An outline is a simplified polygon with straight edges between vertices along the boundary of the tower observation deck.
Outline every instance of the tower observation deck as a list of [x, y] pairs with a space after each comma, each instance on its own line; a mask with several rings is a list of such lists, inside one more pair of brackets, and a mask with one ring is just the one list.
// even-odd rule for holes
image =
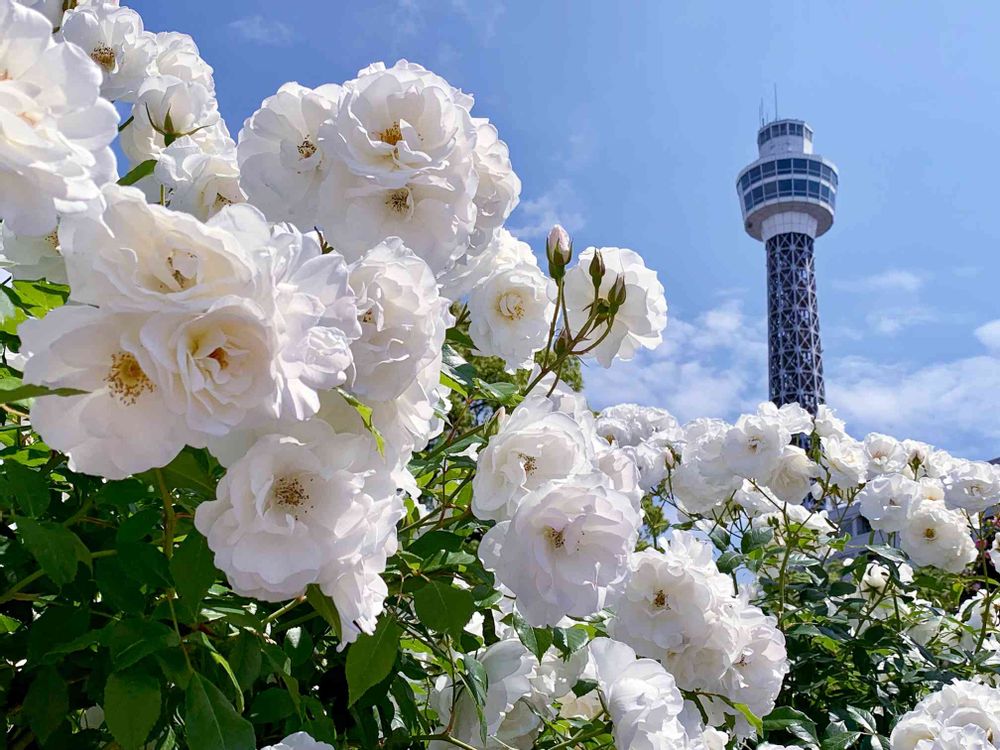
[[783, 119], [764, 125], [757, 134], [759, 158], [741, 171], [736, 179], [745, 231], [754, 239], [765, 242], [767, 259], [769, 356], [769, 399], [778, 405], [796, 401], [813, 413], [824, 400], [824, 385], [813, 254], [815, 239], [829, 230], [833, 223], [839, 175], [834, 164], [813, 152], [813, 131], [804, 121]]

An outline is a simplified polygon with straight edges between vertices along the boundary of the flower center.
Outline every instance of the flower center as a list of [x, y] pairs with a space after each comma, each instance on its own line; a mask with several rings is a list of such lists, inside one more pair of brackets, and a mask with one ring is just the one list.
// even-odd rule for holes
[[936, 538], [937, 534], [936, 530], [933, 528], [926, 528], [923, 533], [924, 538], [928, 540], [933, 540]]
[[667, 608], [668, 599], [664, 591], [660, 588], [655, 594], [653, 601], [653, 606], [659, 609]]
[[378, 140], [388, 144], [394, 146], [403, 138], [401, 131], [400, 126], [398, 121], [394, 121], [392, 125], [378, 133]]
[[222, 195], [217, 193], [215, 200], [213, 204], [213, 211], [219, 211], [227, 206], [232, 205], [232, 202], [233, 201]]
[[298, 147], [298, 151], [302, 159], [308, 159], [316, 153], [317, 147], [307, 136]]
[[500, 295], [497, 300], [497, 309], [503, 317], [509, 320], [519, 320], [523, 318], [525, 314], [525, 309], [522, 297], [516, 292], [511, 291]]
[[533, 456], [521, 453], [519, 455], [523, 469], [528, 477], [533, 475], [537, 468], [537, 459]]
[[361, 315], [359, 319], [361, 323], [366, 324], [371, 324], [374, 320], [374, 313], [372, 308], [369, 308]]
[[217, 347], [207, 356], [214, 360], [219, 364], [220, 368], [224, 370], [228, 367], [229, 363], [228, 353], [221, 347]]
[[115, 65], [116, 59], [114, 50], [109, 46], [103, 43], [99, 43], [90, 54], [92, 60], [107, 71], [111, 71]]
[[754, 436], [749, 439], [748, 444], [748, 450], [752, 453], [757, 453], [762, 442], [759, 436]]
[[565, 545], [564, 530], [557, 530], [550, 526], [546, 526], [544, 533], [549, 543], [553, 549], [562, 549]]
[[401, 188], [388, 192], [385, 201], [385, 205], [393, 212], [401, 216], [408, 216], [412, 209], [412, 202], [410, 192], [407, 188]]
[[129, 406], [134, 405], [143, 393], [155, 391], [155, 386], [142, 369], [138, 362], [131, 353], [121, 351], [112, 355], [112, 363], [108, 373], [104, 379], [113, 395], [124, 405]]
[[298, 519], [300, 513], [312, 508], [311, 497], [306, 487], [309, 480], [296, 475], [281, 477], [275, 480], [271, 490], [271, 497], [277, 507]]
[[59, 252], [59, 241], [58, 234], [57, 230], [54, 230], [44, 237], [45, 240], [54, 251]]
[[176, 284], [179, 291], [188, 289], [195, 285], [196, 281], [193, 273], [196, 260], [195, 255], [179, 250], [174, 250], [166, 257], [166, 264], [171, 276]]

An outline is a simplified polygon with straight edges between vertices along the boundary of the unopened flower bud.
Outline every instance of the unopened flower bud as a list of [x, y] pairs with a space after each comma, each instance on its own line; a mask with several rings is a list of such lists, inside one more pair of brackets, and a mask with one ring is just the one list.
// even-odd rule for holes
[[618, 275], [608, 294], [608, 300], [612, 314], [618, 310], [624, 303], [626, 298], [626, 292], [625, 279], [623, 275]]
[[546, 248], [550, 276], [558, 281], [564, 274], [565, 268], [572, 256], [572, 245], [568, 234], [562, 226], [557, 224], [553, 227], [548, 236]]
[[600, 252], [595, 251], [594, 255], [589, 266], [589, 273], [595, 289], [599, 289], [605, 273], [605, 265]]
[[573, 343], [571, 335], [568, 329], [564, 328], [560, 333], [553, 346], [553, 349], [557, 357], [558, 357], [568, 354]]

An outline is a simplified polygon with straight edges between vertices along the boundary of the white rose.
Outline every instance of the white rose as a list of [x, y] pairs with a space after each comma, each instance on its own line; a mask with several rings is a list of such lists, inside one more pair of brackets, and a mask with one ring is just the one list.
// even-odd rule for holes
[[64, 15], [58, 36], [81, 47], [100, 68], [104, 77], [100, 95], [110, 100], [133, 101], [153, 65], [157, 51], [155, 36], [144, 30], [141, 17], [134, 10], [110, 4], [94, 4], [71, 8]]
[[478, 185], [474, 200], [478, 212], [474, 229], [470, 242], [470, 254], [474, 255], [486, 249], [519, 202], [521, 183], [512, 168], [506, 143], [499, 139], [498, 130], [485, 118], [472, 118], [476, 129], [476, 142], [473, 159], [478, 179]]
[[719, 572], [713, 560], [711, 547], [687, 532], [672, 531], [663, 541], [663, 553], [649, 548], [634, 555], [623, 596], [618, 600], [614, 617], [609, 624], [608, 631], [611, 636], [627, 644], [642, 656], [661, 658], [666, 652], [706, 646], [718, 634], [716, 627], [722, 604], [735, 596], [731, 579]]
[[197, 506], [194, 525], [206, 536], [219, 566], [237, 593], [268, 601], [283, 601], [300, 595], [314, 582], [333, 599], [340, 617], [345, 644], [353, 641], [360, 632], [372, 633], [388, 590], [380, 577], [388, 557], [396, 551], [395, 524], [405, 513], [385, 472], [378, 471], [379, 457], [368, 440], [356, 435], [337, 434], [321, 420], [298, 423], [290, 435], [272, 434], [260, 438], [241, 459], [233, 463], [217, 487], [217, 499]]
[[205, 152], [189, 135], [176, 140], [160, 153], [154, 171], [154, 177], [165, 187], [169, 206], [172, 210], [186, 212], [205, 222], [227, 205], [246, 202], [246, 197], [240, 188], [240, 175], [233, 148], [216, 153]]
[[0, 55], [3, 84], [0, 93], [0, 213], [5, 229], [24, 236], [43, 236], [55, 229], [58, 215], [83, 211], [99, 194], [99, 184], [114, 178], [115, 161], [109, 145], [115, 136], [119, 117], [112, 104], [100, 97], [101, 71], [83, 49], [71, 43], [52, 40], [52, 26], [44, 16], [10, 0], [0, 0], [0, 26], [3, 30]]
[[752, 415], [742, 415], [736, 424], [727, 431], [722, 443], [720, 468], [724, 468], [727, 473], [766, 481], [778, 467], [783, 457], [783, 451], [788, 445], [791, 438], [790, 432], [776, 419], [768, 419]]
[[565, 616], [585, 617], [598, 611], [618, 596], [620, 584], [628, 572], [628, 561], [637, 539], [640, 518], [627, 497], [608, 487], [602, 474], [592, 474], [547, 484], [525, 496], [510, 520], [501, 522], [487, 532], [480, 544], [479, 554], [486, 567], [496, 572], [497, 580], [508, 587], [517, 597], [517, 605], [526, 621], [537, 627], [553, 625]]
[[977, 551], [964, 517], [960, 511], [950, 510], [940, 503], [922, 498], [910, 502], [900, 539], [900, 546], [916, 566], [932, 566], [954, 573], [960, 573], [976, 559]]
[[545, 346], [551, 321], [555, 311], [555, 285], [539, 269], [536, 262], [500, 268], [495, 271], [472, 290], [469, 299], [470, 324], [469, 335], [481, 355], [501, 357], [508, 371], [531, 367], [534, 354]]
[[501, 268], [522, 263], [532, 263], [537, 265], [537, 260], [529, 245], [510, 234], [508, 230], [502, 228], [497, 230], [488, 246], [480, 254], [461, 256], [449, 270], [437, 276], [444, 296], [452, 300], [457, 300], [468, 294], [473, 287]]
[[151, 354], [142, 343], [140, 332], [147, 319], [145, 315], [111, 313], [87, 306], [69, 305], [50, 311], [43, 319], [28, 319], [19, 328], [23, 352], [29, 356], [24, 368], [24, 382], [54, 388], [74, 388], [87, 392], [79, 396], [37, 398], [31, 409], [31, 422], [48, 446], [68, 454], [70, 470], [121, 480], [129, 475], [167, 464], [193, 438], [169, 391], [160, 383]]
[[361, 335], [356, 298], [350, 286], [350, 270], [341, 256], [334, 252], [324, 253], [315, 233], [302, 234], [289, 225], [266, 226], [259, 213], [230, 209], [218, 218], [215, 225], [229, 230], [245, 246], [257, 246], [256, 259], [273, 292], [274, 317], [272, 321], [279, 338], [278, 368], [280, 391], [279, 414], [301, 420], [314, 414], [320, 407], [320, 393], [344, 384], [348, 379], [353, 363], [351, 344]]
[[414, 383], [420, 373], [440, 355], [446, 329], [454, 321], [448, 310], [448, 302], [439, 295], [436, 283], [429, 267], [396, 237], [389, 237], [373, 247], [351, 266], [350, 281], [357, 298], [361, 335], [352, 345], [355, 371], [352, 389], [363, 400], [385, 402], [398, 397]]
[[199, 50], [191, 36], [177, 32], [158, 32], [156, 36], [157, 51], [155, 66], [157, 74], [163, 76], [172, 76], [185, 82], [200, 84], [214, 96], [215, 91], [212, 68], [201, 58]]
[[803, 449], [794, 445], [786, 445], [782, 450], [777, 464], [771, 473], [764, 479], [764, 483], [778, 499], [791, 504], [800, 504], [809, 494], [813, 481], [820, 476], [820, 469], [807, 455]]
[[300, 731], [287, 736], [278, 743], [274, 745], [266, 746], [260, 750], [335, 750], [332, 746], [327, 743], [318, 741], [311, 737], [308, 733]]
[[889, 436], [877, 433], [870, 433], [862, 443], [868, 460], [868, 469], [869, 475], [897, 473], [903, 471], [906, 466], [907, 454], [898, 440]]
[[829, 470], [831, 482], [845, 490], [849, 490], [863, 483], [867, 475], [867, 458], [861, 443], [848, 436], [844, 435], [840, 437], [832, 436], [821, 436], [821, 462]]
[[593, 443], [572, 417], [558, 410], [551, 400], [540, 394], [530, 394], [501, 423], [499, 429], [479, 455], [473, 483], [472, 512], [479, 519], [503, 521], [510, 519], [525, 496], [551, 481], [592, 472], [594, 467]]
[[814, 428], [814, 418], [809, 412], [797, 403], [788, 403], [779, 407], [772, 402], [761, 402], [757, 408], [757, 415], [768, 420], [777, 420], [787, 430], [792, 434], [811, 434]]
[[614, 725], [615, 748], [642, 750], [646, 748], [688, 748], [690, 740], [679, 718], [684, 702], [673, 677], [658, 663], [650, 659], [636, 659], [636, 653], [626, 645], [607, 638], [595, 638], [590, 645], [596, 668], [598, 685]]
[[815, 420], [815, 431], [822, 437], [840, 438], [846, 435], [846, 426], [844, 421], [836, 417], [835, 410], [824, 404], [820, 404], [817, 409], [817, 414]]
[[915, 482], [900, 474], [878, 476], [869, 481], [859, 493], [855, 501], [860, 503], [860, 513], [868, 519], [873, 529], [889, 532], [900, 532], [906, 523], [909, 505], [920, 497], [920, 486]]
[[276, 94], [264, 100], [258, 110], [246, 120], [240, 133], [237, 154], [241, 172], [241, 183], [249, 198], [271, 221], [289, 221], [304, 229], [311, 229], [317, 222], [317, 197], [319, 185], [326, 173], [324, 153], [318, 146], [320, 126], [329, 119], [342, 90], [334, 83], [311, 89], [292, 82], [283, 85]]
[[7, 225], [0, 226], [0, 265], [15, 279], [31, 280], [44, 279], [54, 283], [66, 284], [68, 280], [64, 261], [59, 250], [60, 242], [57, 229], [41, 237], [16, 235], [8, 229]]
[[[531, 680], [535, 675], [537, 662], [517, 639], [504, 639], [493, 644], [476, 655], [487, 675], [487, 687], [485, 704], [482, 709], [488, 736], [496, 736], [505, 720], [520, 700], [533, 694]], [[431, 699], [437, 709], [442, 725], [450, 726], [455, 737], [468, 743], [480, 744], [480, 725], [476, 706], [472, 698], [461, 684], [456, 687], [445, 674], [437, 679]], [[442, 741], [432, 741], [429, 746], [433, 750], [445, 750], [451, 745]], [[456, 690], [460, 691], [456, 701], [454, 694]]]
[[276, 361], [278, 345], [276, 333], [257, 306], [244, 300], [225, 297], [204, 313], [162, 313], [151, 317], [139, 334], [156, 373], [155, 380], [165, 391], [165, 398], [171, 409], [184, 415], [189, 427], [204, 436], [223, 435], [239, 425], [250, 415], [263, 410], [277, 417], [278, 385]]
[[978, 748], [993, 750], [996, 740], [1000, 735], [1000, 689], [968, 681], [956, 681], [923, 699], [908, 713], [900, 719], [890, 736], [890, 750], [972, 750]]
[[962, 509], [972, 513], [979, 513], [1000, 502], [1000, 471], [993, 465], [983, 462], [962, 461], [957, 463], [945, 476], [945, 501], [948, 507]]
[[582, 346], [594, 346], [587, 356], [593, 356], [603, 367], [609, 367], [613, 359], [631, 360], [640, 348], [653, 349], [662, 342], [662, 332], [667, 322], [667, 307], [663, 287], [654, 271], [646, 267], [641, 257], [632, 250], [612, 247], [600, 248], [589, 247], [580, 256], [576, 265], [567, 271], [565, 279], [565, 295], [568, 317], [567, 323], [573, 335], [578, 335], [590, 315], [594, 299], [594, 286], [588, 269], [595, 254], [599, 252], [606, 268], [598, 292], [598, 298], [606, 302], [617, 280], [622, 279], [626, 299], [617, 312], [608, 332], [607, 324], [598, 325], [585, 336]]
[[[71, 287], [71, 299], [89, 304], [110, 306], [124, 310], [204, 309], [225, 295], [259, 296], [261, 281], [251, 253], [228, 231], [213, 228], [186, 214], [147, 204], [141, 192], [133, 188], [108, 185], [103, 190], [103, 212], [96, 210], [64, 219], [59, 234]], [[241, 211], [254, 212], [250, 207], [241, 207]]]
[[133, 165], [158, 157], [167, 146], [167, 136], [174, 139], [186, 135], [207, 152], [219, 150], [219, 146], [230, 139], [220, 116], [217, 103], [211, 91], [200, 83], [182, 80], [173, 76], [160, 75], [147, 78], [140, 87], [131, 113], [132, 121], [122, 131], [120, 137], [121, 148]]

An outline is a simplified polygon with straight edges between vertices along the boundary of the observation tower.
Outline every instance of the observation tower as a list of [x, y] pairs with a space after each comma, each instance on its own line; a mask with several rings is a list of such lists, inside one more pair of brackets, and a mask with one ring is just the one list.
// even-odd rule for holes
[[769, 352], [769, 399], [778, 405], [796, 401], [813, 413], [824, 400], [824, 382], [813, 256], [814, 240], [828, 231], [833, 224], [838, 178], [836, 167], [831, 161], [813, 153], [813, 130], [802, 120], [782, 119], [763, 125], [757, 136], [759, 158], [741, 171], [737, 179], [737, 188], [746, 232], [755, 239], [765, 243], [767, 259]]

